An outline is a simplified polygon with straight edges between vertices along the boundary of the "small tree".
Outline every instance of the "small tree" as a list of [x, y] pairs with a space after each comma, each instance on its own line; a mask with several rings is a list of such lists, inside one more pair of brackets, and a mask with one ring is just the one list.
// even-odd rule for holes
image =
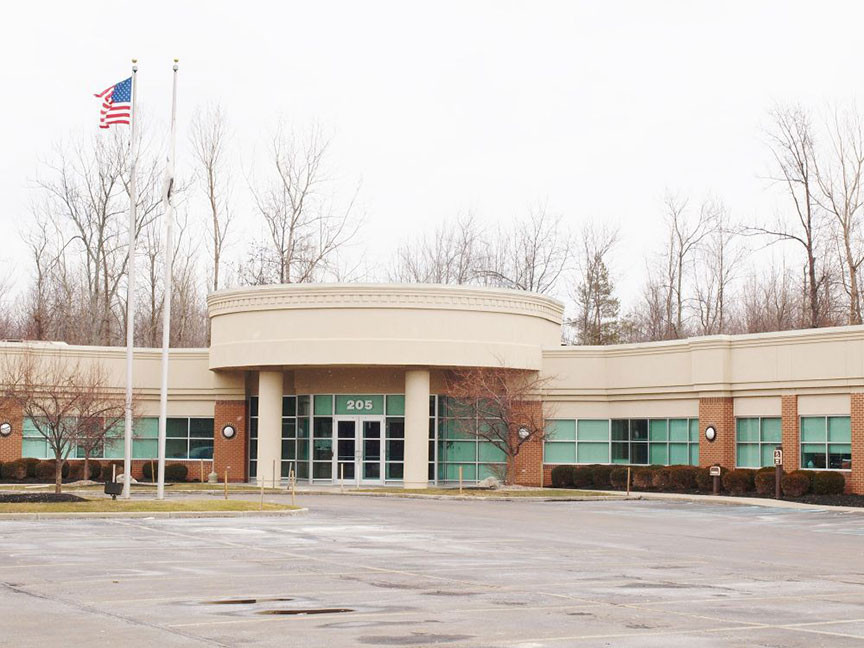
[[536, 372], [499, 368], [468, 368], [449, 371], [445, 379], [446, 391], [451, 400], [451, 412], [457, 422], [458, 431], [466, 436], [490, 443], [501, 451], [506, 457], [506, 473], [503, 481], [509, 485], [515, 481], [515, 459], [525, 444], [531, 442], [542, 442], [545, 432], [543, 409], [540, 398], [542, 389], [549, 380], [540, 378]]
[[125, 401], [122, 393], [116, 393], [108, 387], [107, 373], [101, 363], [83, 365], [74, 360], [54, 355], [38, 355], [29, 349], [11, 361], [6, 370], [5, 392], [8, 398], [19, 405], [25, 419], [29, 419], [36, 430], [46, 441], [55, 461], [55, 493], [62, 492], [62, 466], [78, 444], [85, 450], [85, 468], [89, 471], [89, 456], [104, 443], [105, 434], [125, 416]]

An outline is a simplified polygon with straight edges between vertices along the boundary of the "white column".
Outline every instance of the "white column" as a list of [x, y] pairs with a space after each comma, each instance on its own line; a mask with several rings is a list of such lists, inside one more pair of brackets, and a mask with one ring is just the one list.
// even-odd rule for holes
[[[259, 485], [263, 482], [265, 486], [271, 486], [274, 482], [278, 485], [281, 478], [281, 438], [282, 416], [283, 376], [282, 371], [259, 371], [258, 411], [257, 480]], [[237, 467], [241, 472], [243, 467]], [[275, 477], [274, 474], [274, 460], [275, 462]]]
[[404, 456], [404, 488], [426, 488], [428, 484], [428, 462], [430, 377], [429, 370], [407, 370], [405, 374], [405, 433]]

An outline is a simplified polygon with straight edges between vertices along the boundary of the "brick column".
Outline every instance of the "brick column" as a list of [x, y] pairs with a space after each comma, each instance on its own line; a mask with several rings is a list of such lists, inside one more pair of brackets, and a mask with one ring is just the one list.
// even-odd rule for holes
[[21, 458], [22, 454], [22, 434], [23, 416], [20, 406], [9, 400], [0, 400], [0, 423], [7, 422], [12, 426], [12, 433], [7, 437], [0, 436], [0, 462], [6, 462], [15, 460]]
[[800, 438], [798, 408], [798, 395], [783, 395], [781, 401], [781, 422], [784, 471], [789, 472], [799, 469], [800, 455]]
[[[541, 486], [541, 479], [546, 483], [543, 473], [543, 440], [535, 438], [526, 442], [521, 446], [519, 454], [515, 458], [513, 469], [513, 479], [516, 484], [536, 487]], [[543, 422], [542, 401], [522, 401], [514, 421], [518, 426], [518, 422], [524, 415], [524, 420], [529, 422], [528, 427], [542, 429]], [[513, 435], [517, 434], [518, 430], [514, 430]]]
[[[699, 399], [699, 426], [700, 430], [699, 445], [700, 466], [705, 467], [718, 464], [730, 469], [735, 467], [735, 424], [733, 402], [733, 397], [710, 397]], [[716, 429], [716, 439], [710, 443], [704, 436], [705, 429], [710, 425]]]
[[851, 393], [850, 400], [852, 455], [852, 467], [851, 476], [847, 478], [847, 486], [849, 493], [864, 494], [864, 393]]
[[[220, 482], [224, 477], [224, 470], [230, 465], [229, 481], [248, 481], [248, 472], [247, 412], [247, 404], [245, 400], [231, 400], [229, 401], [216, 401], [214, 409], [214, 468], [219, 476]], [[235, 428], [237, 434], [231, 439], [226, 439], [222, 433], [222, 429], [229, 424]]]

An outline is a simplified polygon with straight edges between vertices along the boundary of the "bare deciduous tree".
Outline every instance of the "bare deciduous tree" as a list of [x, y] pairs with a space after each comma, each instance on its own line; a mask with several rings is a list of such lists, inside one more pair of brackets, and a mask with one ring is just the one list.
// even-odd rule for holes
[[230, 205], [230, 186], [226, 167], [227, 127], [224, 113], [218, 105], [196, 113], [193, 119], [191, 129], [191, 140], [194, 160], [197, 166], [198, 181], [205, 195], [208, 207], [210, 248], [212, 258], [211, 281], [212, 291], [219, 289], [223, 253], [227, 234], [233, 215]]
[[398, 247], [394, 267], [388, 274], [389, 280], [410, 283], [467, 284], [475, 281], [478, 271], [483, 265], [484, 243], [481, 230], [472, 214], [459, 217], [452, 222], [445, 222], [428, 235], [404, 243]]
[[697, 317], [697, 332], [701, 335], [708, 335], [731, 332], [733, 326], [733, 318], [730, 307], [733, 300], [731, 293], [732, 283], [744, 257], [744, 250], [737, 243], [737, 232], [730, 224], [728, 214], [724, 205], [717, 201], [706, 201], [703, 208], [709, 222], [707, 234], [700, 249], [698, 269], [695, 273], [694, 298]]
[[609, 272], [609, 257], [618, 240], [618, 231], [605, 227], [598, 227], [592, 224], [586, 226], [581, 233], [579, 253], [576, 263], [578, 270], [578, 283], [573, 295], [576, 306], [576, 317], [569, 323], [575, 330], [577, 343], [584, 345], [603, 345], [616, 343], [619, 338], [618, 323], [619, 301], [614, 295], [614, 288]]
[[540, 399], [541, 393], [549, 379], [539, 377], [537, 373], [493, 367], [489, 368], [470, 368], [450, 371], [446, 377], [445, 382], [450, 410], [447, 415], [452, 416], [460, 434], [489, 443], [498, 449], [506, 458], [505, 483], [513, 483], [515, 479], [515, 458], [526, 443], [541, 443], [545, 435], [544, 415]]
[[360, 223], [353, 213], [357, 191], [345, 206], [336, 206], [325, 169], [325, 159], [328, 145], [318, 128], [303, 140], [281, 127], [272, 139], [270, 153], [271, 179], [268, 183], [252, 188], [255, 205], [265, 224], [268, 236], [267, 242], [257, 244], [250, 253], [249, 268], [244, 274], [246, 283], [304, 283], [323, 279], [338, 250], [346, 245], [357, 233]]

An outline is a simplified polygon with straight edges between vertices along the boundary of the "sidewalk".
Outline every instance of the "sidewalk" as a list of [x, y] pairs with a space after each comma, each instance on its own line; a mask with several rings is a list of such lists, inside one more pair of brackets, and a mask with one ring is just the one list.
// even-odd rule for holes
[[[864, 513], [864, 507], [837, 506], [813, 504], [767, 498], [714, 495], [707, 495], [680, 493], [667, 493], [630, 491], [631, 497], [648, 500], [661, 500], [688, 501], [729, 505], [745, 505], [775, 508], [806, 510], [822, 510], [855, 513]], [[622, 493], [622, 491], [597, 491], [605, 494]]]

